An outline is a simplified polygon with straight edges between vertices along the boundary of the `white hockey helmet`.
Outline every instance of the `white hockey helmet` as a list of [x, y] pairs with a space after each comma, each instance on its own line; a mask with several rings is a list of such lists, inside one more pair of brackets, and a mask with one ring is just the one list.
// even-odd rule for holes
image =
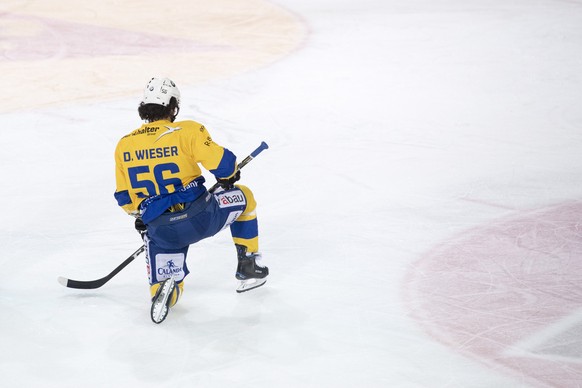
[[143, 104], [154, 104], [168, 106], [172, 96], [176, 98], [178, 106], [180, 105], [180, 93], [174, 82], [168, 78], [157, 78], [153, 77], [148, 83], [145, 88], [143, 98], [141, 102]]

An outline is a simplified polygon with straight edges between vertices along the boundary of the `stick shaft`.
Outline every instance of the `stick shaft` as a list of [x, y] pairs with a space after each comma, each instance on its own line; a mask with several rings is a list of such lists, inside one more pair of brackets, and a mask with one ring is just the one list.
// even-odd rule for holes
[[[254, 151], [240, 162], [236, 168], [241, 169], [245, 166], [264, 150], [268, 148], [268, 144], [263, 141]], [[218, 183], [215, 183], [208, 191], [212, 193], [220, 186]]]

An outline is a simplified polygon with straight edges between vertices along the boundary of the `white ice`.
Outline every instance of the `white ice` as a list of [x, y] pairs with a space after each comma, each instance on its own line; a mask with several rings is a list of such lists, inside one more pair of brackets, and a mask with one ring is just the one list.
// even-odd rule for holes
[[[86, 281], [106, 275], [142, 244], [130, 220], [114, 201], [113, 150], [118, 139], [141, 124], [135, 110], [146, 78], [140, 77], [132, 93], [63, 100], [61, 104], [38, 104], [27, 75], [6, 73], [1, 78], [12, 86], [17, 76], [22, 86], [1, 89], [2, 105], [16, 96], [27, 104], [1, 112], [0, 179], [2, 183], [0, 241], [0, 387], [486, 387], [581, 386], [582, 370], [542, 380], [486, 357], [486, 349], [466, 349], [467, 344], [435, 338], [432, 320], [424, 322], [413, 303], [423, 304], [422, 295], [408, 281], [416, 263], [438, 247], [483, 226], [582, 198], [582, 1], [553, 0], [277, 0], [272, 3], [289, 11], [307, 28], [304, 42], [275, 62], [222, 77], [211, 77], [196, 84], [180, 83], [184, 103], [179, 116], [204, 122], [216, 141], [243, 157], [264, 140], [271, 146], [243, 170], [243, 179], [257, 197], [262, 255], [272, 274], [264, 287], [245, 294], [235, 293], [235, 253], [228, 231], [190, 247], [185, 296], [160, 326], [149, 319], [149, 289], [142, 255], [102, 288], [90, 291], [66, 289], [57, 282], [58, 275]], [[116, 65], [100, 66], [91, 81], [77, 86], [82, 91], [118, 77]], [[160, 15], [151, 15], [152, 30], [163, 29], [163, 9], [172, 3], [140, 2], [133, 12], [155, 6]], [[568, 361], [580, 366], [582, 343], [568, 336]], [[38, 1], [11, 0], [1, 6], [2, 11], [17, 14]], [[254, 17], [252, 3], [237, 2], [243, 20]], [[53, 18], [74, 21], [56, 0]], [[63, 58], [47, 59], [38, 71], [58, 68]], [[507, 341], [513, 346], [540, 343], [531, 337]], [[572, 368], [559, 356], [549, 361], [558, 370]], [[581, 296], [581, 281], [571, 283], [567, 294]], [[166, 75], [175, 75], [170, 51], [162, 52], [168, 59]], [[568, 321], [568, 329], [576, 325], [561, 312], [551, 324]], [[182, 9], [196, 24], [196, 9]], [[552, 266], [539, 279], [555, 279]], [[540, 332], [545, 343], [553, 337], [539, 327]], [[0, 37], [8, 38], [11, 30], [0, 28]], [[149, 74], [146, 59], [138, 74]], [[487, 246], [479, 250], [496, 253], [497, 246]], [[490, 328], [503, 334], [504, 326]], [[571, 312], [582, 320], [579, 309]]]

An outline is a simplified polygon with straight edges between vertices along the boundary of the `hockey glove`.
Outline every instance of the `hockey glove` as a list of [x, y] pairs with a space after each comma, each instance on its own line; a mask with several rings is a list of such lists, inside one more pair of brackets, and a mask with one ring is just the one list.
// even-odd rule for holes
[[229, 190], [233, 188], [234, 187], [234, 183], [240, 179], [240, 170], [237, 169], [237, 170], [233, 175], [228, 178], [217, 178], [217, 181], [220, 186], [225, 190]]
[[143, 239], [146, 232], [147, 232], [147, 228], [145, 224], [142, 219], [138, 217], [139, 218], [136, 218], [134, 226], [135, 226], [135, 228]]

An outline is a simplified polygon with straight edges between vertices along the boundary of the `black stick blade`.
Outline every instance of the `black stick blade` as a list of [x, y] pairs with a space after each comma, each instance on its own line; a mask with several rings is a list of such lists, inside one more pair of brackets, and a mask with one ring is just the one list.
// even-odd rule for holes
[[104, 278], [90, 281], [81, 281], [69, 279], [61, 276], [58, 278], [58, 282], [64, 286], [68, 288], [83, 289], [95, 289], [100, 287], [104, 285], [107, 281], [112, 278], [108, 276]]

